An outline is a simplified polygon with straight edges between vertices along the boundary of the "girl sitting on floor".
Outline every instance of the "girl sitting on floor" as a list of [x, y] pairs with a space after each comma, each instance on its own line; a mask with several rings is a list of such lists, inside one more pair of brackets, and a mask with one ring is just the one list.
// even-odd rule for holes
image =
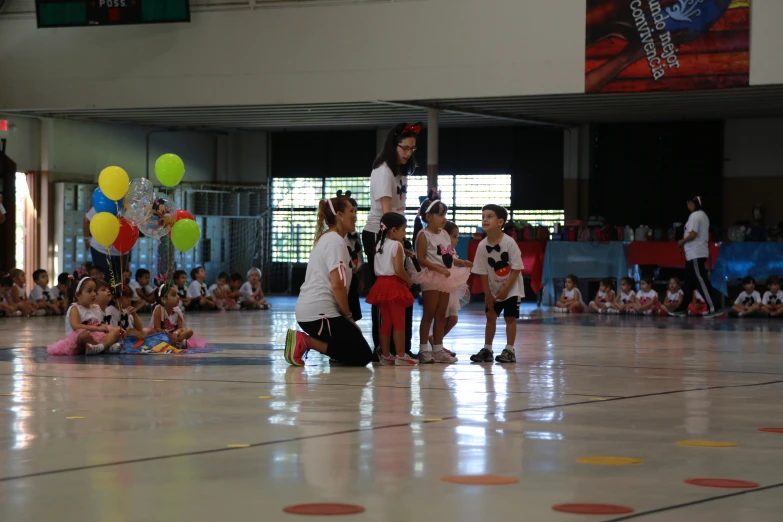
[[615, 297], [615, 293], [612, 287], [612, 282], [610, 278], [601, 279], [599, 289], [594, 300], [589, 303], [589, 311], [596, 313], [606, 313], [613, 303]]
[[120, 346], [118, 342], [121, 335], [121, 328], [103, 324], [103, 314], [100, 308], [96, 303], [96, 284], [90, 277], [84, 277], [78, 281], [74, 280], [70, 281], [68, 296], [68, 301], [72, 303], [75, 298], [76, 303], [70, 305], [65, 315], [65, 326], [66, 338], [62, 340], [47, 346], [47, 352], [51, 355], [95, 355], [106, 351], [110, 353], [120, 353]]
[[652, 278], [648, 277], [642, 277], [640, 280], [640, 289], [637, 293], [635, 302], [632, 304], [631, 309], [633, 313], [641, 315], [652, 315], [658, 303], [658, 295], [652, 288]]
[[105, 309], [105, 315], [109, 317], [109, 324], [112, 326], [118, 326], [124, 330], [126, 336], [131, 336], [143, 341], [145, 337], [142, 326], [142, 322], [136, 312], [135, 308], [130, 305], [133, 298], [133, 290], [127, 286], [122, 287], [115, 287], [115, 291], [113, 294], [113, 302]]
[[620, 290], [617, 295], [611, 309], [609, 309], [609, 313], [627, 313], [633, 309], [633, 306], [636, 300], [636, 294], [633, 289], [634, 283], [633, 278], [625, 277], [620, 280]]
[[202, 348], [207, 345], [202, 338], [195, 336], [192, 329], [186, 326], [184, 315], [178, 306], [179, 299], [176, 287], [164, 283], [157, 289], [157, 304], [153, 311], [150, 326], [151, 332], [166, 332], [172, 345], [178, 348]]
[[659, 308], [660, 315], [670, 315], [678, 312], [684, 301], [684, 293], [681, 288], [680, 280], [676, 277], [672, 277], [669, 281], [666, 298], [663, 304]]
[[565, 287], [560, 299], [555, 305], [554, 311], [566, 313], [581, 313], [585, 311], [586, 307], [583, 301], [580, 290], [577, 288], [578, 282], [577, 276], [573, 275], [568, 275], [565, 280]]

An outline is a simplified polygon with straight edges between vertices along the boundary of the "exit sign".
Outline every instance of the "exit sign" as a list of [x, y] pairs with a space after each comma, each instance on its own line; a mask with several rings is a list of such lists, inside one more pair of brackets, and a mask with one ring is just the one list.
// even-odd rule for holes
[[142, 24], [163, 23], [190, 22], [189, 0], [36, 0], [37, 27], [42, 28]]

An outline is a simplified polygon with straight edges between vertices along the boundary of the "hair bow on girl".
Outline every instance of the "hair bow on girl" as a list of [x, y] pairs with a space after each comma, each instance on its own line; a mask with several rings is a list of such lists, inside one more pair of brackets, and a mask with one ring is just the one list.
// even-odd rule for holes
[[387, 228], [387, 226], [383, 223], [381, 223], [379, 228], [379, 232], [382, 232], [386, 230]]
[[417, 135], [420, 133], [421, 129], [421, 123], [418, 123], [414, 125], [409, 125], [411, 124], [406, 123], [403, 129], [401, 130], [400, 135], [410, 134]]
[[336, 197], [345, 197], [349, 198], [352, 196], [352, 192], [350, 190], [345, 192], [344, 195], [342, 190], [338, 190], [336, 193]]

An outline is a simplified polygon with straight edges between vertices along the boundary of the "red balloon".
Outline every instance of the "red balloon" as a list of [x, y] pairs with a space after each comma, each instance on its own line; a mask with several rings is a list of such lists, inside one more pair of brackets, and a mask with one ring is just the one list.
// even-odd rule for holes
[[139, 230], [136, 224], [128, 221], [124, 218], [119, 218], [120, 228], [119, 234], [113, 245], [115, 249], [124, 254], [130, 251], [135, 245], [139, 236]]
[[178, 221], [181, 219], [188, 219], [195, 220], [195, 219], [191, 213], [185, 210], [177, 210], [175, 213], [175, 218], [174, 222]]

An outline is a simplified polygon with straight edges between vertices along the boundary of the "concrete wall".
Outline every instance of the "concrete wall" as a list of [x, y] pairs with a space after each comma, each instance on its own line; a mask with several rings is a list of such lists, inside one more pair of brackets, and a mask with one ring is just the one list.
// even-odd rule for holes
[[762, 203], [766, 209], [766, 224], [771, 225], [783, 221], [783, 207], [778, 203], [783, 192], [783, 161], [781, 155], [783, 148], [783, 119], [755, 119], [753, 120], [728, 120], [725, 125], [724, 157], [724, 183], [723, 222], [727, 227], [739, 220], [750, 220], [753, 204]]
[[0, 84], [13, 86], [0, 94], [0, 108], [20, 109], [128, 107], [329, 102], [582, 92], [584, 80], [585, 3], [574, 0], [425, 0], [418, 1], [194, 13], [190, 24], [37, 30], [34, 19], [0, 19]]

